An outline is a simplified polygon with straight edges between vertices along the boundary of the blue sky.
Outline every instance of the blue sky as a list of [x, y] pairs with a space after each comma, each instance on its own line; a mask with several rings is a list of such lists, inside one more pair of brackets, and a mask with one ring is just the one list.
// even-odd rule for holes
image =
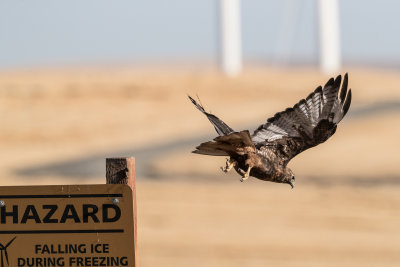
[[[29, 1], [15, 0], [1, 0], [0, 5], [0, 69], [9, 68], [80, 64], [100, 64], [157, 62], [170, 61], [214, 61], [218, 49], [216, 0], [171, 0], [167, 1], [155, 0], [138, 1], [126, 0], [113, 1], [105, 0], [70, 0], [66, 1], [42, 0]], [[243, 52], [244, 60], [248, 62], [269, 62], [280, 59], [286, 63], [303, 62], [315, 62], [317, 58], [317, 20], [315, 0], [288, 0], [284, 1], [242, 0], [242, 22]], [[340, 15], [342, 54], [344, 63], [389, 65], [400, 66], [400, 17], [398, 13], [400, 9], [400, 1], [390, 0], [373, 1], [351, 0], [341, 0], [340, 5]], [[285, 18], [290, 17], [292, 22], [283, 27]]]

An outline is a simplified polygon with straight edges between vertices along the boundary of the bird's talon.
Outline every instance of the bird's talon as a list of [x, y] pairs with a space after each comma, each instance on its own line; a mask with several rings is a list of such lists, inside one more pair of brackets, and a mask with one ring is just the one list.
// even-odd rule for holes
[[235, 166], [236, 162], [236, 161], [227, 158], [226, 161], [226, 165], [225, 167], [221, 167], [221, 170], [226, 173], [228, 172]]
[[242, 182], [248, 179], [250, 177], [248, 176], [244, 176], [239, 180]]
[[242, 169], [241, 171], [243, 171], [242, 175], [243, 175], [241, 179], [241, 183], [242, 182], [248, 179], [250, 175], [250, 170], [251, 172], [252, 167], [249, 166], [246, 172], [245, 173]]

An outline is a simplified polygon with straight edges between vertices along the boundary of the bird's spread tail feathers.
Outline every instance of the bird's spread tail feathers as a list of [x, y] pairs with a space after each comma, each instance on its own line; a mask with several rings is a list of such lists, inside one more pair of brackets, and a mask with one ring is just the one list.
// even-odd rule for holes
[[251, 140], [250, 136], [249, 131], [245, 131], [237, 132], [230, 133], [232, 134], [217, 137], [212, 141], [206, 142], [199, 145], [193, 153], [200, 154], [218, 156], [222, 156], [243, 155], [248, 152], [249, 149], [255, 150], [254, 144]]

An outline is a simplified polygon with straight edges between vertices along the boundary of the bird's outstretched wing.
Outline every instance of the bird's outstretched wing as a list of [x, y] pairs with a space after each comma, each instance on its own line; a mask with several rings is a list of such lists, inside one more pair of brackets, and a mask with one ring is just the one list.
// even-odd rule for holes
[[207, 116], [207, 117], [214, 127], [217, 132], [220, 136], [227, 135], [234, 132], [235, 131], [231, 128], [220, 119], [214, 115], [205, 111], [204, 107], [201, 105], [200, 100], [198, 104], [192, 97], [188, 96], [191, 101], [203, 114]]
[[351, 90], [347, 91], [348, 81], [348, 76], [346, 72], [340, 92], [341, 76], [337, 76], [336, 79], [330, 78], [323, 88], [320, 86], [305, 99], [303, 99], [291, 108], [289, 108], [284, 111], [277, 113], [264, 124], [259, 126], [254, 132], [251, 137], [257, 149], [272, 151], [280, 158], [285, 165], [295, 156], [305, 150], [326, 141], [331, 136], [335, 133], [337, 125], [343, 118], [349, 109], [351, 101]]

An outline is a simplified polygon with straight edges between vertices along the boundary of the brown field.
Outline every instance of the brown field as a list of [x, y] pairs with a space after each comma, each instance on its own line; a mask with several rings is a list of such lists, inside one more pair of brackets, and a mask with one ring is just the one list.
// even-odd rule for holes
[[[198, 94], [207, 108], [226, 121], [231, 127], [239, 130], [248, 127], [255, 128], [269, 117], [305, 97], [318, 85], [326, 82], [327, 77], [312, 69], [249, 68], [239, 77], [227, 78], [211, 70], [145, 68], [108, 68], [61, 70], [9, 71], [0, 73], [0, 147], [0, 172], [2, 185], [86, 183], [103, 183], [105, 179], [98, 168], [81, 175], [75, 161], [86, 159], [136, 155], [138, 177], [137, 186], [138, 214], [139, 266], [400, 266], [400, 155], [400, 72], [385, 70], [349, 69], [350, 85], [353, 90], [353, 102], [349, 114], [340, 125], [336, 134], [326, 143], [302, 154], [291, 162], [290, 167], [296, 172], [296, 188], [292, 191], [289, 186], [264, 182], [253, 179], [240, 184], [238, 175], [232, 173], [225, 175], [218, 168], [224, 164], [224, 158], [194, 155], [189, 152], [199, 143], [215, 136], [211, 124], [187, 101], [186, 94]], [[62, 173], [61, 168], [72, 170], [72, 174]]]

